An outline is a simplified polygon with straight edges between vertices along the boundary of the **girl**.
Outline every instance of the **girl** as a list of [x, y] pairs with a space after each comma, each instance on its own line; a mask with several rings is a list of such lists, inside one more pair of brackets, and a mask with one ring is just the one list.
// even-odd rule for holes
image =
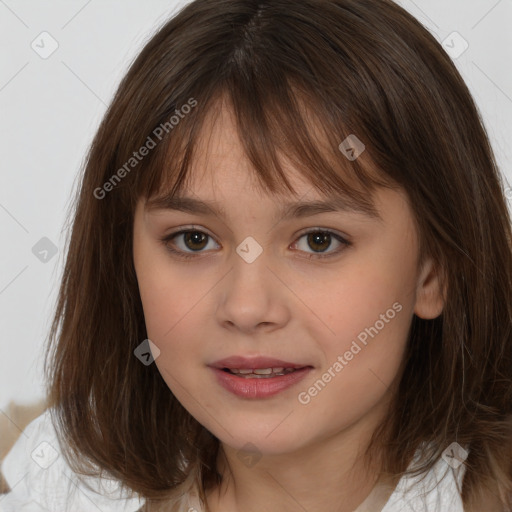
[[503, 183], [480, 116], [467, 88], [447, 54], [423, 26], [391, 0], [195, 0], [161, 28], [140, 53], [123, 80], [90, 149], [78, 196], [68, 254], [46, 362], [49, 409], [30, 425], [5, 460], [2, 468], [12, 491], [0, 500], [0, 510], [82, 510], [297, 511], [507, 511], [512, 505], [512, 236]]

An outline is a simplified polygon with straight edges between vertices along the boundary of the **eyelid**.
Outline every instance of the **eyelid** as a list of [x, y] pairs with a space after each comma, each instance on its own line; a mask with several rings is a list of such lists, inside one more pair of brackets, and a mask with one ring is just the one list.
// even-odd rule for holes
[[181, 226], [178, 228], [176, 228], [176, 231], [173, 231], [163, 236], [167, 237], [171, 237], [180, 233], [190, 231], [195, 231], [202, 232], [214, 239], [216, 238], [210, 231], [202, 226], [191, 224], [193, 225], [185, 225]]
[[313, 232], [323, 232], [332, 234], [336, 235], [344, 240], [348, 243], [350, 243], [350, 236], [347, 235], [337, 230], [330, 228], [319, 226], [311, 226], [313, 227], [305, 228], [297, 233], [296, 237], [300, 237], [306, 234]]

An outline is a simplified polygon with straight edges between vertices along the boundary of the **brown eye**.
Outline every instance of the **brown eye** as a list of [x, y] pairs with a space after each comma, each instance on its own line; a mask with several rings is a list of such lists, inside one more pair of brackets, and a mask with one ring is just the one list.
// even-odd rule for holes
[[[306, 257], [310, 259], [328, 257], [337, 255], [340, 252], [347, 246], [351, 246], [351, 243], [340, 235], [328, 230], [316, 229], [308, 232], [304, 233], [299, 237], [298, 241], [293, 244], [294, 248], [298, 248], [300, 252], [306, 253]], [[335, 249], [329, 251], [334, 241], [335, 245]], [[305, 239], [306, 243], [301, 243], [301, 239]]]
[[203, 249], [206, 245], [205, 243], [209, 237], [206, 234], [198, 231], [189, 231], [184, 233], [184, 242], [186, 247], [194, 251]]
[[189, 229], [170, 234], [161, 239], [161, 241], [168, 251], [184, 259], [196, 257], [203, 253], [209, 242], [214, 240], [211, 236], [201, 231]]
[[314, 251], [318, 252], [322, 252], [327, 249], [328, 249], [331, 244], [331, 237], [330, 233], [324, 232], [315, 232], [307, 234], [307, 240], [309, 245]]

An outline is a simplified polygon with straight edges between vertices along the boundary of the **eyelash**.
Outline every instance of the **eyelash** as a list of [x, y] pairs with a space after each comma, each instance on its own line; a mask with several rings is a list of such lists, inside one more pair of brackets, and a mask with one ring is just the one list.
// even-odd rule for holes
[[[307, 259], [322, 259], [332, 257], [337, 255], [347, 247], [353, 244], [340, 235], [333, 231], [328, 229], [313, 228], [305, 232], [301, 233], [297, 240], [309, 234], [314, 233], [328, 234], [340, 242], [343, 246], [327, 254], [317, 253], [306, 253], [310, 255], [304, 257]], [[170, 234], [160, 239], [160, 240], [166, 249], [180, 258], [187, 260], [190, 260], [198, 257], [202, 252], [188, 252], [174, 249], [170, 247], [169, 243], [175, 238], [180, 235], [188, 233], [201, 233], [212, 239], [212, 236], [198, 229], [192, 228], [188, 228]]]

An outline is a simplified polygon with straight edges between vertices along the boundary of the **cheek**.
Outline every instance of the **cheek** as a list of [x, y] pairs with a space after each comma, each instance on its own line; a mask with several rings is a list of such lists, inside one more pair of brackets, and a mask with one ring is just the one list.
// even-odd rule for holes
[[199, 310], [198, 298], [205, 294], [191, 286], [181, 288], [178, 283], [184, 282], [175, 272], [169, 276], [169, 270], [155, 264], [145, 267], [145, 271], [139, 274], [139, 289], [143, 306], [146, 327], [148, 338], [157, 346], [160, 351], [155, 363], [162, 377], [171, 391], [186, 408], [190, 407], [190, 392], [195, 396], [200, 396], [198, 390], [194, 391], [196, 383], [189, 379], [202, 356], [200, 344], [196, 341], [201, 337], [194, 337], [193, 333], [197, 333], [198, 323], [195, 316]]
[[187, 293], [181, 292], [177, 293], [175, 286], [171, 289], [163, 285], [160, 278], [149, 280], [141, 284], [140, 291], [143, 305], [145, 321], [148, 337], [160, 348], [160, 356], [157, 362], [172, 370], [179, 370], [179, 366], [188, 360], [200, 358], [199, 341], [201, 336], [194, 336], [198, 331], [199, 326], [196, 316], [201, 309], [201, 305], [197, 300], [205, 293], [195, 293], [190, 288]]
[[413, 308], [414, 298], [414, 274], [412, 265], [405, 261], [397, 262], [391, 258], [375, 257], [364, 257], [342, 269], [338, 273], [328, 278], [310, 282], [302, 286], [302, 290], [309, 290], [306, 301], [315, 306], [310, 309], [323, 321], [322, 328], [323, 333], [330, 332], [331, 338], [342, 343], [357, 337], [360, 332], [378, 322], [381, 331], [390, 330], [390, 326], [407, 328]]
[[169, 256], [165, 254], [165, 250], [153, 247], [154, 241], [145, 240], [135, 247], [134, 260], [140, 296], [144, 312], [145, 322], [149, 338], [153, 337], [158, 346], [166, 344], [179, 324], [194, 310], [198, 301], [209, 289], [207, 280], [197, 279], [197, 273], [183, 265], [177, 265], [171, 262]]
[[[414, 307], [414, 295], [410, 293], [414, 283], [414, 262], [398, 254], [384, 253], [376, 249], [354, 260], [334, 278], [318, 280], [325, 284], [315, 287], [314, 282], [307, 283], [311, 294], [307, 300], [315, 306], [315, 315], [309, 315], [308, 329], [312, 338], [316, 339], [324, 354], [322, 372], [329, 370], [337, 376], [327, 386], [344, 395], [344, 400], [356, 402], [365, 396], [371, 401], [389, 385], [396, 376], [403, 358]], [[340, 355], [343, 361], [337, 360]]]
[[[322, 417], [329, 432], [334, 433], [341, 427], [350, 425], [371, 411], [379, 411], [385, 404], [385, 397], [389, 396], [393, 382], [397, 379], [406, 346], [411, 317], [411, 307], [403, 304], [397, 287], [390, 287], [376, 281], [376, 275], [367, 273], [339, 283], [343, 292], [336, 295], [336, 300], [324, 299], [324, 308], [328, 313], [329, 331], [323, 325], [318, 329], [318, 321], [310, 323], [310, 334], [323, 352], [322, 366], [316, 371], [314, 377], [302, 385], [299, 391], [303, 394], [298, 396], [299, 410], [310, 417]], [[306, 423], [305, 428], [310, 429], [313, 436], [315, 427]]]
[[201, 380], [197, 378], [197, 370], [204, 365], [204, 349], [205, 343], [204, 322], [210, 314], [212, 291], [219, 279], [207, 272], [199, 278], [197, 266], [178, 265], [169, 261], [164, 250], [162, 255], [156, 250], [148, 248], [139, 252], [136, 257], [137, 277], [148, 338], [157, 346], [160, 351], [155, 363], [162, 377], [175, 395], [186, 407], [193, 406], [194, 400], [190, 403], [191, 396], [201, 396]]

